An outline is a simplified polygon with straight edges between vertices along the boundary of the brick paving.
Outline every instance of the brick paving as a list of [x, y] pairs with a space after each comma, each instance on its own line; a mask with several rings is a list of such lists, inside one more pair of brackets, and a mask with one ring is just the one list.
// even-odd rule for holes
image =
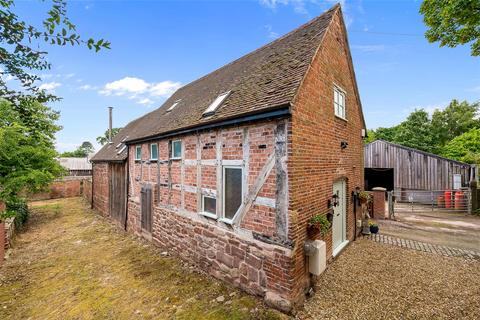
[[480, 262], [480, 252], [470, 250], [455, 248], [427, 243], [414, 240], [405, 239], [381, 234], [372, 234], [364, 237], [375, 242], [401, 247], [407, 249], [415, 250], [450, 257], [459, 257], [463, 258], [467, 260], [475, 260]]

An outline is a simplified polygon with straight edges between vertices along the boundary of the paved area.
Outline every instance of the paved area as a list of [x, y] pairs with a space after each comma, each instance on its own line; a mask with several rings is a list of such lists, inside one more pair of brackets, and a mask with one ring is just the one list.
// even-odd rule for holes
[[34, 320], [57, 319], [233, 319], [279, 319], [287, 317], [264, 306], [261, 300], [248, 295], [198, 272], [196, 268], [181, 262], [166, 252], [161, 252], [155, 247], [113, 227], [111, 223], [88, 209], [79, 197], [36, 203], [27, 229], [16, 237], [13, 249], [5, 265], [0, 270], [0, 319], [30, 319]]
[[442, 246], [467, 250], [480, 251], [480, 216], [470, 215], [466, 213], [449, 212], [438, 210], [419, 210], [416, 208], [413, 212], [406, 207], [401, 210], [397, 210], [395, 214], [395, 221], [389, 220], [378, 220], [381, 234]]
[[395, 246], [381, 244], [364, 238], [351, 243], [317, 280], [315, 295], [306, 302], [305, 309], [297, 314], [297, 319], [339, 319], [343, 320], [358, 319], [400, 319], [404, 320], [443, 319], [479, 319], [480, 275], [480, 262], [406, 249]]
[[462, 249], [449, 247], [440, 245], [436, 245], [419, 241], [407, 239], [400, 238], [392, 236], [380, 234], [371, 234], [373, 235], [365, 236], [365, 238], [381, 243], [400, 247], [413, 250], [436, 254], [449, 257], [460, 257], [469, 260], [475, 260], [480, 262], [480, 251], [478, 252], [471, 250]]

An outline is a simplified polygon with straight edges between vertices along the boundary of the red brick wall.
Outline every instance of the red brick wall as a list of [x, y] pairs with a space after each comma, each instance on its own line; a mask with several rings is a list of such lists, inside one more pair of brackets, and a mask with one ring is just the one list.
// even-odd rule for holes
[[107, 216], [109, 215], [109, 170], [108, 163], [104, 162], [100, 162], [96, 163], [93, 163], [92, 167], [93, 173], [92, 177], [93, 185], [93, 194], [92, 196], [94, 209], [98, 210], [102, 215]]
[[[327, 202], [333, 194], [333, 183], [338, 179], [347, 179], [347, 237], [351, 240], [354, 235], [355, 222], [351, 197], [351, 191], [363, 185], [363, 146], [361, 134], [363, 126], [360, 107], [357, 102], [357, 96], [350, 66], [347, 45], [342, 26], [341, 17], [337, 11], [323, 41], [323, 45], [315, 57], [294, 102], [288, 164], [290, 208], [290, 221], [296, 221], [290, 225], [290, 237], [297, 244], [295, 249], [295, 283], [308, 285], [308, 273], [302, 245], [306, 239], [306, 227], [308, 219], [315, 214], [327, 213]], [[334, 84], [340, 86], [346, 93], [346, 121], [335, 116], [333, 101]], [[332, 255], [331, 236], [327, 236], [327, 258]], [[348, 147], [343, 150], [339, 147], [342, 141], [348, 142]], [[303, 296], [303, 286], [298, 286], [297, 296]]]
[[89, 180], [89, 178], [81, 177], [66, 177], [61, 180], [55, 181], [49, 186], [47, 191], [35, 193], [28, 196], [28, 199], [33, 201], [38, 200], [55, 199], [60, 198], [77, 197], [83, 195], [83, 191], [84, 181]]

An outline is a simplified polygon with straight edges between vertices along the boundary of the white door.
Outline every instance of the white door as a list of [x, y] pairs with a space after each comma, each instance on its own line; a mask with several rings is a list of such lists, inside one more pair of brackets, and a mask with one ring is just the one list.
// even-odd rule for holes
[[333, 193], [334, 197], [333, 202], [333, 213], [334, 213], [332, 229], [332, 242], [333, 251], [334, 255], [342, 248], [346, 241], [346, 185], [345, 180], [339, 180], [333, 183]]

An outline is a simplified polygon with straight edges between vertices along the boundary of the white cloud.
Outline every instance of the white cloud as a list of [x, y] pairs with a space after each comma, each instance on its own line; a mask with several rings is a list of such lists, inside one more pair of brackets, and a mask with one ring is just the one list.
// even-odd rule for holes
[[149, 90], [152, 96], [156, 96], [165, 97], [169, 96], [175, 92], [175, 91], [181, 87], [181, 83], [179, 82], [173, 82], [169, 80], [161, 82], [154, 84], [152, 84]]
[[125, 77], [119, 80], [108, 83], [103, 87], [105, 88], [100, 91], [102, 94], [109, 95], [113, 94], [118, 95], [122, 95], [126, 93], [142, 93], [146, 91], [150, 86], [150, 84], [143, 80], [138, 78], [132, 77]]
[[55, 82], [48, 82], [46, 83], [42, 83], [39, 87], [40, 90], [44, 90], [51, 91], [61, 86], [61, 83]]
[[259, 0], [260, 4], [270, 9], [274, 10], [280, 5], [292, 5], [294, 9], [295, 12], [301, 14], [308, 14], [308, 12], [305, 7], [305, 2], [311, 2], [315, 3], [317, 1], [315, 0]]
[[67, 73], [64, 77], [66, 78], [64, 79], [68, 79], [71, 78], [75, 76], [75, 73], [70, 73], [68, 75]]
[[153, 101], [148, 98], [143, 98], [145, 99], [142, 99], [138, 101], [136, 101], [140, 104], [145, 105], [149, 105], [153, 103]]
[[352, 49], [358, 50], [367, 53], [369, 53], [382, 51], [385, 49], [385, 45], [351, 45]]
[[[144, 105], [149, 105], [153, 103], [156, 98], [166, 98], [173, 94], [178, 89], [181, 87], [181, 83], [168, 80], [160, 82], [154, 82], [150, 83], [140, 78], [132, 77], [127, 77], [105, 84], [98, 92], [103, 95], [110, 96], [126, 96], [127, 99], [134, 100], [138, 103]], [[88, 87], [93, 89], [96, 87]]]

